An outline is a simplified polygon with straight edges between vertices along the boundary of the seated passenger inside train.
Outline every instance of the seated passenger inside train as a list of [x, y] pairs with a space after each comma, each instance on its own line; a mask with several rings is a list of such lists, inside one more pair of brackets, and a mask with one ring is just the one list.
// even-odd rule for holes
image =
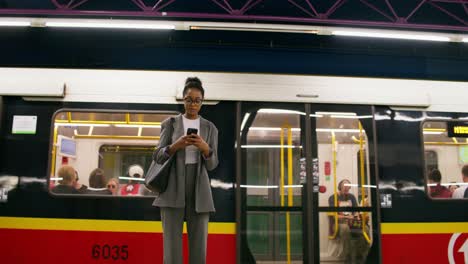
[[119, 193], [123, 196], [130, 196], [128, 195], [137, 196], [143, 195], [146, 191], [144, 185], [144, 181], [141, 181], [144, 175], [144, 171], [142, 167], [140, 165], [134, 164], [136, 165], [131, 165], [128, 170], [128, 176], [132, 178], [135, 178], [135, 180], [129, 180], [129, 182], [128, 183], [123, 185]]
[[91, 173], [89, 179], [89, 186], [85, 193], [87, 194], [100, 195], [109, 195], [113, 193], [107, 189], [106, 184], [107, 182], [105, 178], [104, 172], [105, 171], [99, 168], [95, 168]]
[[431, 197], [438, 198], [449, 198], [453, 195], [452, 194], [448, 188], [444, 186], [441, 185], [441, 181], [442, 177], [441, 173], [438, 169], [434, 169], [429, 173], [428, 178], [429, 188]]
[[[361, 215], [356, 212], [338, 212], [329, 215], [329, 235], [330, 241], [328, 249], [329, 255], [340, 259], [344, 259], [345, 263], [364, 263], [366, 259], [369, 246], [362, 236]], [[344, 179], [339, 182], [337, 187], [338, 191], [336, 197], [336, 207], [358, 207], [357, 198], [350, 192], [351, 186], [351, 181]], [[329, 198], [328, 202], [330, 207], [335, 207], [335, 196], [333, 193]], [[334, 220], [336, 216], [338, 220]]]
[[454, 192], [457, 188], [461, 187], [455, 182], [451, 182], [451, 183], [448, 188], [452, 194], [452, 196]]
[[58, 185], [52, 188], [51, 192], [58, 194], [78, 194], [78, 192], [75, 188], [74, 186], [76, 181], [76, 177], [75, 170], [72, 166], [67, 165], [63, 165], [58, 171], [58, 177], [61, 178]]
[[108, 180], [107, 184], [107, 188], [115, 197], [115, 195], [119, 195], [119, 183], [117, 179], [116, 178], [112, 178]]
[[74, 185], [75, 189], [79, 192], [77, 193], [85, 193], [88, 187], [88, 186], [85, 185], [80, 183], [79, 180], [79, 176], [77, 171], [75, 169], [76, 180]]

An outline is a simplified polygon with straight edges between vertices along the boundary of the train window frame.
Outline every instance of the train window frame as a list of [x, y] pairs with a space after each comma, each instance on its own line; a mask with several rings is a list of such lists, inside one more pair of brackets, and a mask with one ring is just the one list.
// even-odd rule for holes
[[[434, 197], [431, 195], [428, 176], [429, 174], [426, 170], [427, 166], [426, 155], [426, 151], [434, 151], [437, 155], [437, 164], [440, 168], [439, 159], [440, 153], [433, 148], [426, 148], [430, 145], [425, 145], [424, 127], [426, 123], [431, 122], [446, 123], [444, 124], [451, 123], [468, 123], [468, 121], [460, 119], [454, 118], [446, 119], [428, 118], [423, 120], [420, 124], [420, 132], [421, 146], [422, 150], [421, 152], [423, 164], [421, 169], [423, 174], [424, 190], [426, 195], [431, 201], [444, 202], [467, 201], [468, 199], [464, 198], [442, 197]], [[459, 177], [454, 184], [458, 183], [461, 179], [460, 180], [461, 175], [461, 171], [458, 171], [457, 177]], [[446, 126], [444, 133], [447, 138], [456, 138], [454, 137], [449, 137], [447, 128]], [[457, 152], [456, 163], [459, 164], [458, 150]], [[468, 165], [468, 163], [464, 164]]]
[[[170, 110], [141, 110], [119, 109], [83, 108], [61, 108], [54, 112], [51, 118], [50, 129], [48, 158], [47, 170], [46, 183], [47, 192], [50, 196], [58, 198], [81, 198], [86, 199], [86, 198], [115, 199], [154, 199], [157, 194], [147, 195], [104, 195], [84, 193], [72, 194], [66, 194], [56, 193], [52, 192], [52, 188], [50, 188], [52, 179], [51, 173], [52, 169], [52, 156], [55, 155], [54, 150], [54, 136], [59, 136], [55, 134], [55, 122], [57, 115], [66, 112], [94, 113], [117, 114], [157, 114], [177, 116], [177, 115], [181, 114], [180, 111]], [[103, 147], [99, 144], [99, 148]]]

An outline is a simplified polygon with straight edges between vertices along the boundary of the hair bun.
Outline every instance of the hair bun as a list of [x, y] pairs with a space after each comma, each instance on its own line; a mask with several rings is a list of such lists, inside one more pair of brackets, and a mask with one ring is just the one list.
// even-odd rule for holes
[[185, 96], [185, 95], [188, 90], [188, 89], [193, 88], [200, 90], [201, 93], [203, 98], [204, 98], [204, 88], [203, 88], [201, 80], [197, 77], [188, 77], [185, 82], [185, 84], [183, 92], [183, 96]]
[[186, 87], [189, 84], [197, 84], [197, 86], [200, 85], [198, 86], [202, 86], [202, 84], [201, 80], [197, 77], [188, 77], [185, 82]]

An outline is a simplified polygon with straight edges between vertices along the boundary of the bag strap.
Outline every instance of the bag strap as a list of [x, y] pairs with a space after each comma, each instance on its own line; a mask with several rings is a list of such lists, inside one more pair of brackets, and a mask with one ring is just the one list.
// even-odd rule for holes
[[170, 117], [170, 127], [171, 131], [170, 136], [171, 134], [170, 140], [171, 138], [171, 145], [172, 143], [172, 136], [174, 132], [174, 128], [173, 127], [175, 120], [175, 118], [174, 117]]
[[464, 198], [468, 198], [468, 186], [465, 190], [464, 194]]

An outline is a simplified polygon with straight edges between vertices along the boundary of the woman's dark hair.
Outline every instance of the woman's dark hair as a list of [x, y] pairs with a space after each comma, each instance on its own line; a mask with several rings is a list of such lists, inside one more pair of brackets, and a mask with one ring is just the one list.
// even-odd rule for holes
[[429, 174], [428, 178], [433, 181], [439, 183], [441, 182], [441, 177], [442, 179], [441, 172], [437, 169], [433, 169]]
[[89, 180], [89, 184], [91, 188], [105, 188], [106, 186], [106, 181], [103, 170], [99, 168], [95, 168], [90, 174]]
[[185, 96], [187, 92], [187, 90], [192, 88], [200, 90], [201, 93], [203, 98], [204, 98], [204, 88], [202, 87], [202, 83], [200, 79], [197, 77], [188, 77], [185, 82], [185, 84], [183, 92], [183, 96]]

